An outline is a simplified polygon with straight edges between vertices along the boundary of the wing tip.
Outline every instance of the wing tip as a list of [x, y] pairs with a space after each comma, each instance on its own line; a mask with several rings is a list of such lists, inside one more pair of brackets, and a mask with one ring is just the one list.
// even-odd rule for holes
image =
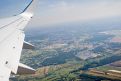
[[27, 12], [29, 8], [33, 2], [35, 0], [31, 0], [31, 1], [27, 6], [22, 12], [22, 13]]

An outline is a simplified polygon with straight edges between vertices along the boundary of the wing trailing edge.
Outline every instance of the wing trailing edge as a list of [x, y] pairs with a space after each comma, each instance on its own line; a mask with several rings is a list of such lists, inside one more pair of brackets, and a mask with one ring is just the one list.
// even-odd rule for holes
[[24, 64], [20, 63], [19, 64], [17, 74], [21, 75], [26, 74], [35, 74], [36, 70]]
[[24, 41], [23, 48], [24, 49], [35, 49], [34, 45], [33, 45], [29, 43]]

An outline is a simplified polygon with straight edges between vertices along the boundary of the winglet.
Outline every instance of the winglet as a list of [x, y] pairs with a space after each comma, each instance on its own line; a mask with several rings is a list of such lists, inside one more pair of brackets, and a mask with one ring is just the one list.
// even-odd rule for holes
[[22, 13], [26, 12], [30, 13], [34, 13], [34, 11], [36, 8], [39, 0], [32, 0], [28, 5], [23, 11]]
[[34, 12], [36, 8], [38, 1], [39, 0], [32, 0], [26, 8], [22, 11], [21, 15], [28, 18], [32, 18], [32, 17], [34, 14]]
[[32, 11], [30, 7], [29, 9], [30, 6], [33, 2], [33, 0], [29, 3], [29, 4], [22, 12], [22, 13], [26, 11], [29, 12], [33, 11], [33, 9]]

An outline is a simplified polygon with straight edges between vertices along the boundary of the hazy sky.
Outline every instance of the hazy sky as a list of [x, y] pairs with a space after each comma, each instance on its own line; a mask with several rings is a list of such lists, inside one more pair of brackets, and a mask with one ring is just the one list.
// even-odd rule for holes
[[[39, 2], [39, 6], [38, 6], [35, 18], [32, 20], [32, 24], [29, 25], [34, 26], [45, 26], [57, 24], [69, 22], [77, 22], [75, 21], [86, 22], [91, 21], [99, 19], [115, 17], [121, 16], [121, 0], [40, 0]], [[0, 17], [3, 17], [12, 15], [17, 14], [23, 10], [25, 6], [29, 3], [29, 0], [1, 0], [0, 3]]]

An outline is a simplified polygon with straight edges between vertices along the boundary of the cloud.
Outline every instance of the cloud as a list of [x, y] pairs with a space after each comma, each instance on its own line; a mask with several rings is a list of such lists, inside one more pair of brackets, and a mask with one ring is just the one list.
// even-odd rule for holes
[[82, 4], [82, 3], [78, 2], [80, 3], [68, 3], [67, 1], [63, 1], [63, 0], [55, 4], [49, 4], [47, 8], [46, 9], [46, 10], [41, 11], [40, 9], [39, 11], [39, 15], [38, 13], [36, 17], [35, 18], [34, 20], [33, 18], [34, 25], [39, 26], [51, 25], [56, 24], [68, 22], [72, 22], [79, 21], [83, 22], [88, 21], [99, 19], [113, 17], [117, 16], [121, 16], [121, 1], [116, 2], [112, 1], [101, 1], [86, 3], [86, 2]]

